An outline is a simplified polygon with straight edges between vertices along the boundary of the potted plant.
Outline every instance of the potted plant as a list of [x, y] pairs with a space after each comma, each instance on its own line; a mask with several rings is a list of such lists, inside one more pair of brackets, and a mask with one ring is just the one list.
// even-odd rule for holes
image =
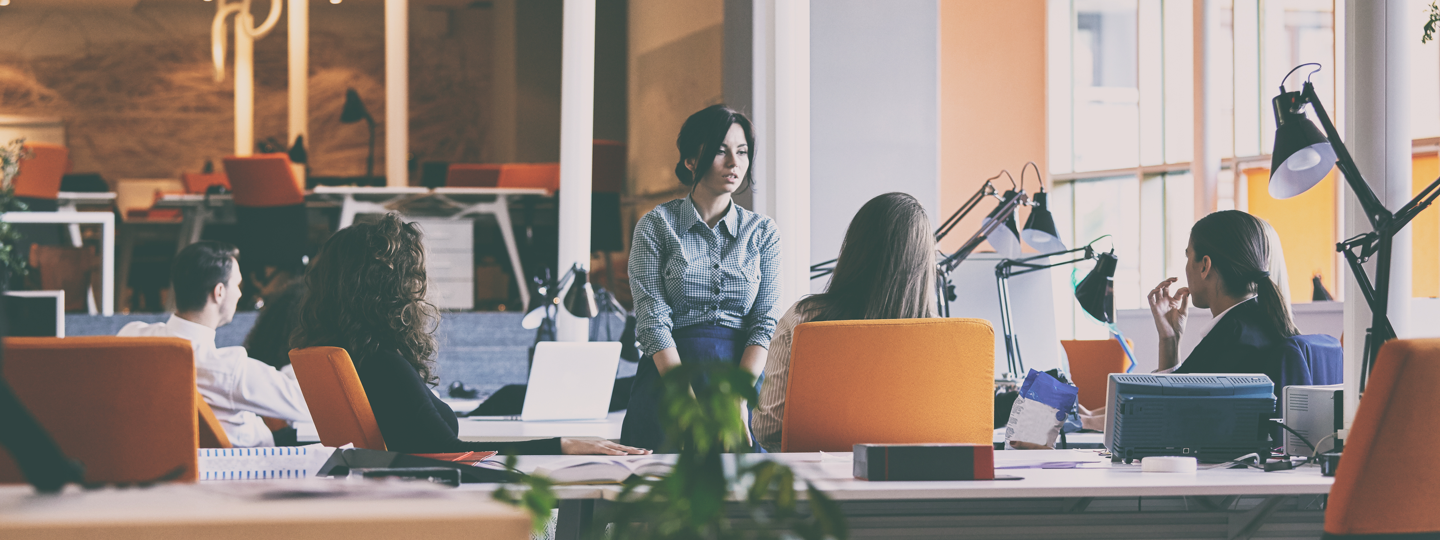
[[[21, 160], [29, 157], [24, 148], [24, 138], [12, 141], [0, 147], [0, 213], [27, 210], [27, 205], [15, 198], [13, 179], [18, 174]], [[0, 291], [7, 290], [12, 276], [24, 276], [27, 272], [26, 260], [16, 247], [20, 236], [10, 223], [0, 221]]]
[[[619, 539], [707, 539], [788, 537], [815, 540], [848, 538], [845, 519], [837, 504], [807, 481], [805, 487], [808, 511], [801, 511], [794, 472], [788, 467], [773, 460], [745, 459], [746, 433], [738, 401], [757, 402], [753, 375], [740, 367], [724, 365], [682, 364], [666, 373], [662, 379], [663, 403], [669, 404], [659, 412], [668, 440], [678, 442], [679, 454], [670, 474], [657, 478], [630, 478], [608, 513], [598, 516], [592, 538], [606, 538], [605, 523], [614, 523], [607, 537]], [[544, 526], [556, 501], [551, 482], [544, 478], [515, 473], [511, 480], [523, 489], [499, 489], [495, 498], [527, 508], [539, 529]], [[724, 453], [737, 452], [733, 476], [726, 472]], [[733, 501], [746, 509], [738, 518], [726, 512], [726, 506]], [[692, 395], [690, 382], [702, 376], [709, 382]], [[516, 458], [508, 457], [507, 465], [513, 472]]]

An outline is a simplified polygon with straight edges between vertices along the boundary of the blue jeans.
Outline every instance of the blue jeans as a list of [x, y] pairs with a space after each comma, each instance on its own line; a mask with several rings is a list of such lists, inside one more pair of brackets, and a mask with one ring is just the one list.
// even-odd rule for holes
[[[676, 450], [666, 439], [658, 414], [661, 406], [661, 383], [659, 374], [652, 357], [646, 356], [641, 360], [632, 389], [629, 404], [622, 428], [621, 444], [655, 450], [659, 452]], [[700, 363], [723, 362], [738, 366], [749, 337], [748, 332], [722, 326], [708, 325], [695, 325], [673, 330], [672, 336], [682, 363]], [[702, 386], [706, 382], [701, 378], [695, 383]], [[761, 387], [758, 380], [755, 388]]]

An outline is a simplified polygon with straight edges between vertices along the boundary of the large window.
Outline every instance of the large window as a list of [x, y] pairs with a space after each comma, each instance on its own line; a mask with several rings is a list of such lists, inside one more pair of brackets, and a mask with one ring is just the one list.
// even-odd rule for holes
[[[1049, 0], [1048, 101], [1050, 167], [1055, 185], [1051, 199], [1060, 232], [1069, 246], [1080, 246], [1103, 234], [1112, 235], [1097, 246], [1115, 248], [1120, 261], [1115, 280], [1117, 310], [1145, 307], [1144, 294], [1164, 277], [1183, 277], [1184, 249], [1194, 216], [1194, 181], [1190, 172], [1196, 134], [1194, 112], [1194, 3], [1190, 0]], [[1265, 188], [1275, 125], [1270, 103], [1287, 72], [1301, 63], [1318, 62], [1325, 68], [1309, 77], [1331, 115], [1338, 115], [1336, 50], [1344, 44], [1336, 36], [1335, 0], [1222, 0], [1214, 7], [1217, 32], [1207, 51], [1215, 77], [1210, 82], [1214, 107], [1213, 136], [1223, 161], [1215, 194], [1218, 208], [1246, 210], [1276, 222], [1286, 254], [1292, 300], [1303, 303], [1311, 298], [1311, 277], [1317, 274], [1330, 292], [1339, 297], [1344, 267], [1332, 247], [1341, 235], [1338, 219], [1344, 186], [1334, 176], [1303, 197], [1284, 201], [1271, 200]], [[1413, 32], [1410, 42], [1412, 134], [1416, 140], [1415, 183], [1422, 188], [1432, 178], [1440, 143], [1440, 43], [1419, 43], [1429, 0], [1410, 0]], [[1440, 295], [1440, 231], [1440, 218], [1415, 222], [1415, 294]], [[1104, 337], [1104, 329], [1088, 320], [1066, 295], [1056, 295], [1060, 336], [1087, 339]], [[1056, 290], [1068, 290], [1090, 267], [1083, 265], [1071, 271], [1055, 272]], [[1298, 89], [1308, 73], [1307, 68], [1285, 80], [1286, 89]], [[1322, 215], [1328, 217], [1297, 227], [1294, 215]]]

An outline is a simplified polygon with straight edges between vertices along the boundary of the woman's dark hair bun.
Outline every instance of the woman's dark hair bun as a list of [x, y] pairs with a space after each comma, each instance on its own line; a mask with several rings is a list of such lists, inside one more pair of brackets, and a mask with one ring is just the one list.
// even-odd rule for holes
[[[680, 182], [688, 187], [693, 187], [708, 168], [709, 164], [702, 156], [711, 156], [717, 153], [732, 125], [739, 125], [744, 132], [752, 165], [755, 157], [755, 140], [751, 122], [744, 114], [729, 108], [722, 104], [716, 104], [701, 110], [689, 116], [682, 126], [676, 142], [680, 157], [675, 167], [675, 173]], [[690, 170], [686, 163], [686, 159], [696, 159], [698, 174]], [[747, 169], [743, 182], [753, 182], [751, 170]]]

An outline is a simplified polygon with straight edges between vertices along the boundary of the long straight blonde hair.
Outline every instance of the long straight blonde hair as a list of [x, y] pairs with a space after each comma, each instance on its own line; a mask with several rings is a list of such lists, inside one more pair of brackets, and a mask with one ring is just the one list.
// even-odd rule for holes
[[934, 289], [936, 266], [935, 242], [930, 223], [920, 203], [912, 196], [899, 192], [880, 195], [867, 202], [857, 213], [847, 230], [834, 271], [825, 292], [804, 298], [798, 305], [799, 311], [810, 313], [810, 321], [922, 318], [935, 316]]

